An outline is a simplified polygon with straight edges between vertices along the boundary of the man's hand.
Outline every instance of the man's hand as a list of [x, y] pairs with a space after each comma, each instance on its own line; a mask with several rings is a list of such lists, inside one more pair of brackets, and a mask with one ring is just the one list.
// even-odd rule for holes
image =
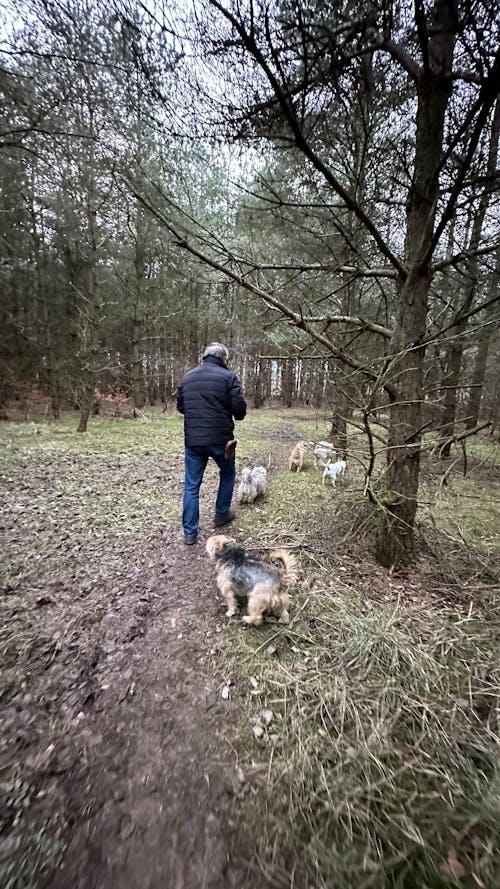
[[224, 454], [224, 458], [228, 460], [235, 460], [235, 454], [237, 442], [236, 438], [232, 440], [228, 441], [225, 448]]

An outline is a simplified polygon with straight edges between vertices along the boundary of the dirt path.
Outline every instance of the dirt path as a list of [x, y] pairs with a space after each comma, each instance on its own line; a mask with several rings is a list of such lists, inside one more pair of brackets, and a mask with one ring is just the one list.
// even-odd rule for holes
[[[201, 551], [182, 550], [175, 530], [167, 543], [164, 536], [153, 548], [158, 554], [158, 572], [138, 571], [137, 586], [140, 593], [124, 635], [118, 619], [117, 634], [111, 628], [106, 637], [109, 654], [105, 654], [95, 681], [97, 690], [87, 713], [77, 714], [78, 734], [93, 757], [89, 787], [81, 788], [91, 806], [87, 817], [81, 812], [65, 857], [66, 870], [51, 883], [55, 887], [151, 887], [239, 887], [244, 879], [240, 870], [228, 865], [230, 847], [239, 845], [228, 827], [229, 796], [232, 788], [232, 758], [217, 725], [228, 717], [228, 706], [222, 702], [214, 657], [210, 654], [221, 618]], [[121, 619], [131, 603], [127, 598], [119, 609]]]
[[[8, 853], [28, 873], [33, 866], [36, 885], [59, 889], [223, 889], [263, 886], [262, 878], [252, 873], [246, 828], [231, 821], [232, 795], [237, 786], [234, 754], [225, 738], [232, 722], [239, 716], [235, 703], [222, 699], [224, 648], [227, 644], [222, 604], [216, 600], [213, 575], [202, 542], [195, 548], [184, 548], [176, 522], [134, 537], [132, 548], [110, 534], [97, 546], [98, 558], [88, 553], [80, 531], [75, 545], [83, 554], [63, 570], [44, 576], [44, 522], [37, 519], [38, 537], [31, 540], [31, 558], [14, 584], [2, 589], [10, 608], [10, 640], [5, 649], [11, 678], [20, 675], [2, 688], [1, 703], [5, 731], [0, 749], [3, 769], [11, 768], [30, 789], [28, 809], [20, 820], [17, 800], [5, 800], [1, 812]], [[8, 552], [23, 542], [12, 516], [4, 520]], [[59, 833], [63, 851], [61, 865], [54, 870]], [[32, 839], [40, 825], [45, 825], [43, 842]], [[210, 528], [207, 506], [204, 514], [205, 538]], [[30, 491], [30, 501], [39, 515], [35, 490]], [[45, 539], [45, 558], [51, 548]], [[15, 488], [20, 482], [10, 474]]]

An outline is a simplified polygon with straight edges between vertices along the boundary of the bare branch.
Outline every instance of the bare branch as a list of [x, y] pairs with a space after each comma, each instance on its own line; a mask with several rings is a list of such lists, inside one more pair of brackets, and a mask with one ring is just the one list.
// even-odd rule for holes
[[257, 44], [253, 35], [248, 33], [240, 20], [216, 0], [209, 0], [210, 4], [216, 8], [236, 30], [244, 46], [259, 65], [266, 76], [273, 90], [289, 126], [297, 146], [328, 183], [342, 199], [347, 208], [353, 212], [374, 240], [381, 252], [397, 272], [400, 279], [405, 280], [407, 276], [407, 270], [401, 261], [392, 251], [373, 221], [366, 214], [348, 191], [337, 178], [332, 171], [315, 152], [306, 138], [298, 120], [292, 103], [284, 87], [271, 68], [262, 51]]
[[405, 71], [409, 74], [413, 81], [417, 83], [421, 77], [423, 72], [421, 68], [415, 60], [405, 51], [401, 45], [390, 39], [385, 39], [381, 38], [379, 41], [375, 41], [373, 45], [367, 48], [367, 51], [378, 50], [387, 52], [394, 60], [398, 62]]
[[442, 271], [442, 270], [451, 266], [456, 266], [465, 261], [474, 257], [485, 255], [496, 251], [500, 245], [500, 241], [495, 242], [497, 243], [487, 245], [481, 248], [474, 250], [465, 250], [458, 253], [433, 265], [432, 270], [434, 272]]
[[305, 320], [309, 323], [340, 323], [353, 324], [378, 334], [388, 339], [392, 338], [393, 332], [392, 330], [369, 320], [353, 316], [347, 316], [338, 315], [334, 316], [308, 316]]
[[397, 279], [398, 273], [392, 269], [359, 269], [352, 266], [340, 265], [333, 265], [329, 263], [314, 263], [308, 264], [304, 263], [284, 264], [268, 264], [254, 263], [247, 259], [236, 256], [235, 258], [239, 263], [251, 266], [255, 271], [266, 270], [273, 270], [298, 272], [321, 271], [325, 271], [342, 274], [350, 274], [356, 277], [373, 278], [382, 277], [386, 278]]
[[[377, 380], [378, 376], [335, 345], [325, 334], [317, 330], [299, 313], [293, 311], [282, 300], [254, 285], [248, 280], [225, 265], [204, 253], [186, 239], [164, 215], [139, 192], [130, 184], [132, 192], [139, 202], [154, 215], [157, 220], [168, 230], [175, 239], [174, 244], [194, 256], [206, 265], [218, 271], [261, 299], [268, 305], [276, 309], [296, 327], [304, 331], [327, 350], [330, 356], [343, 363], [352, 369], [360, 372], [369, 379]], [[383, 386], [391, 396], [396, 397], [393, 388], [387, 381]]]
[[478, 433], [483, 429], [488, 427], [492, 425], [492, 421], [488, 420], [480, 424], [471, 430], [467, 430], [461, 434], [452, 436], [444, 441], [441, 446], [439, 453], [440, 457], [441, 457], [443, 450], [448, 446], [454, 443], [462, 442], [467, 438]]
[[430, 259], [444, 231], [454, 212], [458, 198], [463, 188], [465, 179], [481, 136], [487, 122], [490, 112], [498, 97], [498, 84], [500, 80], [500, 46], [496, 54], [495, 59], [488, 76], [481, 86], [478, 99], [480, 106], [468, 145], [447, 202], [428, 248], [426, 259]]

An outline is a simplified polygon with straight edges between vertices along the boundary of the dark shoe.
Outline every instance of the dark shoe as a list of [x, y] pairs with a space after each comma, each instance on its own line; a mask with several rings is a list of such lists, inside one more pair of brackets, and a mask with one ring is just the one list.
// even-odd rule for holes
[[231, 522], [235, 519], [236, 515], [234, 511], [230, 510], [223, 514], [217, 514], [216, 512], [214, 519], [214, 523], [215, 527], [221, 527]]
[[231, 439], [233, 440], [228, 441], [225, 447], [224, 458], [228, 460], [234, 460], [235, 456], [237, 441], [236, 439]]
[[197, 543], [197, 535], [191, 536], [186, 536], [185, 534], [184, 539], [184, 543], [187, 545], [193, 545]]

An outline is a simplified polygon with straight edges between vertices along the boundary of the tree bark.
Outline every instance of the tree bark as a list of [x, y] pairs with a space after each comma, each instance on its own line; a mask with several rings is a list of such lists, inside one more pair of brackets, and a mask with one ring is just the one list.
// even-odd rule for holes
[[352, 415], [352, 406], [344, 393], [339, 393], [335, 395], [334, 410], [332, 418], [330, 434], [332, 442], [339, 456], [344, 458], [347, 454], [348, 444], [347, 427], [348, 421]]
[[134, 407], [140, 409], [144, 406], [145, 401], [142, 340], [143, 336], [143, 309], [145, 274], [144, 210], [138, 204], [136, 214], [134, 267], [135, 271], [135, 287], [134, 310], [132, 322], [132, 395]]
[[132, 396], [134, 407], [141, 409], [144, 405], [144, 391], [141, 344], [142, 335], [142, 323], [137, 314], [137, 306], [132, 323]]
[[[460, 378], [463, 354], [465, 346], [465, 338], [468, 322], [467, 314], [471, 308], [476, 294], [479, 274], [477, 257], [472, 255], [466, 267], [467, 284], [463, 300], [458, 309], [458, 322], [449, 332], [450, 342], [447, 348], [445, 401], [443, 419], [441, 456], [444, 460], [449, 457], [451, 446], [448, 441], [453, 437], [456, 418], [458, 389]], [[494, 176], [497, 161], [500, 125], [500, 99], [498, 99], [495, 106], [489, 147], [486, 174], [488, 181], [482, 195], [474, 218], [468, 250], [474, 254], [480, 244], [483, 225], [492, 191], [491, 180]]]
[[421, 346], [411, 349], [408, 344], [424, 335], [429, 287], [429, 275], [416, 270], [408, 278], [401, 291], [401, 303], [397, 327], [399, 338], [393, 342], [393, 351], [402, 353], [397, 365], [399, 380], [397, 394], [390, 407], [390, 422], [388, 442], [387, 499], [382, 527], [377, 538], [376, 549], [377, 560], [387, 567], [410, 564], [414, 556], [414, 522], [416, 513], [420, 463], [422, 402], [423, 396], [423, 365], [424, 351]]
[[[494, 329], [491, 323], [498, 309], [498, 303], [492, 303], [485, 312], [485, 326], [482, 332], [475, 361], [472, 381], [466, 413], [466, 428], [471, 429], [476, 427], [478, 423], [490, 346]], [[496, 268], [491, 274], [489, 293], [489, 298], [493, 298], [497, 294], [500, 281], [500, 249], [498, 249], [496, 259]]]
[[264, 359], [257, 359], [254, 368], [253, 391], [253, 406], [257, 409], [261, 408], [265, 401], [265, 394], [264, 390], [265, 386], [263, 363]]
[[290, 359], [284, 359], [281, 363], [282, 368], [281, 393], [284, 405], [288, 408], [292, 407], [294, 392], [294, 361]]
[[457, 27], [456, 9], [449, 0], [436, 0], [431, 14], [432, 22], [428, 32], [428, 62], [417, 79], [417, 108], [415, 154], [412, 184], [408, 194], [405, 255], [408, 272], [405, 282], [400, 282], [398, 309], [391, 345], [393, 377], [395, 381], [395, 393], [392, 397], [387, 460], [387, 492], [383, 519], [376, 543], [376, 558], [384, 566], [404, 566], [414, 559], [414, 528], [419, 480], [425, 348], [422, 344], [425, 336], [431, 273], [431, 249], [439, 188], [438, 168], [441, 159], [446, 111], [452, 90], [451, 74]]
[[82, 399], [80, 406], [80, 418], [77, 430], [78, 433], [83, 433], [87, 432], [88, 422], [94, 401], [94, 393], [93, 392], [87, 392]]

